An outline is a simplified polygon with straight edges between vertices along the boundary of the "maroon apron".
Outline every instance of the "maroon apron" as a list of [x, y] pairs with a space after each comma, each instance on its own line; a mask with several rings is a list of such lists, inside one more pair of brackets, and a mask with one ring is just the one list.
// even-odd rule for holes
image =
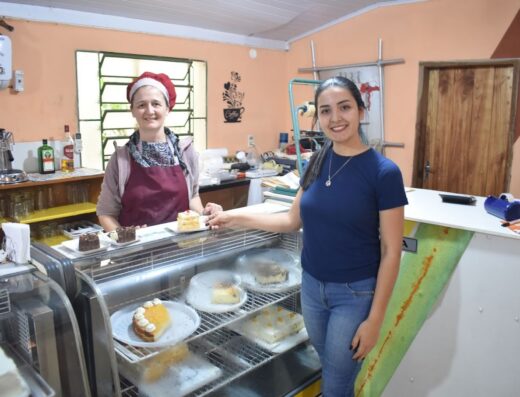
[[121, 200], [122, 209], [118, 219], [122, 226], [154, 225], [177, 220], [177, 213], [189, 210], [188, 188], [182, 169], [179, 165], [168, 167], [155, 166], [149, 167], [142, 167], [131, 158], [131, 168], [129, 177]]

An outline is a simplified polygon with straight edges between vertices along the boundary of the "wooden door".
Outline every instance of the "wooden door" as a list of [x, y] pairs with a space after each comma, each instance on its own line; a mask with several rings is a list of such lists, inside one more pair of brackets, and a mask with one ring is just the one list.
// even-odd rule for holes
[[488, 61], [445, 63], [420, 63], [420, 85], [413, 179], [413, 186], [429, 189], [485, 196], [490, 195], [497, 195], [508, 190], [510, 178], [518, 83], [519, 60], [492, 60]]

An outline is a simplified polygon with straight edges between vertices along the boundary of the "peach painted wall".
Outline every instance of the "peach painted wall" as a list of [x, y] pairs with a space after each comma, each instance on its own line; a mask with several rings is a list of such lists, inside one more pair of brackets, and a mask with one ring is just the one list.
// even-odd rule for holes
[[[22, 69], [25, 73], [26, 92], [17, 94], [9, 90], [0, 90], [0, 126], [13, 131], [17, 141], [33, 141], [48, 137], [60, 138], [63, 124], [76, 125], [75, 50], [99, 50], [200, 59], [208, 61], [208, 147], [227, 147], [232, 151], [245, 148], [247, 134], [254, 134], [260, 152], [276, 147], [278, 133], [292, 128], [288, 100], [288, 82], [293, 77], [312, 78], [312, 74], [298, 74], [298, 68], [311, 67], [310, 40], [315, 42], [317, 66], [338, 65], [377, 60], [377, 38], [383, 38], [383, 59], [404, 58], [405, 64], [385, 67], [385, 133], [388, 141], [405, 143], [405, 149], [389, 148], [387, 153], [402, 169], [406, 184], [411, 184], [417, 102], [419, 62], [490, 58], [520, 7], [519, 0], [436, 0], [429, 1], [386, 7], [370, 11], [292, 43], [289, 52], [259, 49], [257, 59], [249, 59], [249, 47], [109, 30], [83, 28], [57, 24], [7, 20], [15, 28], [15, 32], [4, 32], [13, 40], [13, 69]], [[244, 103], [246, 112], [241, 123], [232, 124], [223, 122], [222, 84], [227, 81], [231, 70], [237, 70], [242, 76], [240, 87], [246, 94]], [[312, 98], [312, 90], [296, 87], [296, 103]], [[520, 196], [520, 171], [513, 171], [511, 189], [516, 196]], [[515, 146], [513, 170], [520, 170], [519, 142]], [[306, 128], [310, 125], [304, 120], [301, 127]]]
[[[423, 61], [440, 61], [470, 59], [489, 59], [515, 16], [520, 7], [519, 0], [473, 0], [469, 2], [462, 0], [428, 0], [430, 1], [380, 8], [366, 13], [292, 43], [288, 56], [288, 75], [293, 77], [312, 78], [311, 74], [298, 74], [298, 68], [311, 67], [310, 40], [314, 41], [317, 67], [349, 64], [377, 60], [378, 37], [383, 40], [383, 59], [404, 59], [406, 63], [384, 67], [385, 97], [385, 137], [387, 141], [405, 143], [405, 149], [387, 148], [386, 155], [397, 162], [403, 172], [406, 184], [410, 184], [412, 179], [419, 69], [418, 62]], [[520, 159], [518, 155], [514, 158], [512, 185], [515, 196], [520, 197]]]
[[[25, 77], [25, 92], [17, 93], [8, 89], [0, 91], [0, 126], [14, 132], [16, 142], [36, 141], [45, 138], [62, 138], [63, 124], [69, 124], [74, 132], [77, 123], [75, 50], [95, 50], [188, 58], [207, 61], [208, 79], [208, 147], [227, 147], [232, 151], [247, 148], [247, 134], [253, 134], [260, 151], [270, 150], [276, 143], [276, 136], [287, 127], [284, 115], [289, 112], [286, 77], [284, 71], [286, 67], [286, 53], [282, 51], [258, 49], [256, 59], [249, 58], [249, 47], [134, 33], [16, 20], [7, 20], [16, 29], [6, 34], [12, 39], [13, 55], [13, 69], [23, 69]], [[239, 72], [242, 78], [239, 88], [245, 93], [244, 105], [246, 109], [241, 123], [224, 123], [222, 109], [226, 106], [222, 100], [223, 84], [229, 80], [231, 70]]]

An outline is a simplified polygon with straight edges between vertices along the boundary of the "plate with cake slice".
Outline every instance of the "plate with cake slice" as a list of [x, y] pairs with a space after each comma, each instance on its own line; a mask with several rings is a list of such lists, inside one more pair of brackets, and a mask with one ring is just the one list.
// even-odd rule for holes
[[86, 255], [104, 251], [108, 248], [110, 244], [105, 240], [99, 237], [98, 233], [87, 233], [81, 235], [77, 238], [71, 240], [67, 240], [62, 242], [62, 246], [78, 255]]
[[107, 239], [113, 246], [120, 247], [132, 244], [139, 241], [139, 239], [136, 235], [137, 228], [132, 226], [127, 227], [118, 227], [117, 229], [107, 233], [105, 235]]
[[200, 324], [200, 318], [196, 311], [190, 307], [182, 303], [173, 301], [164, 301], [157, 299], [150, 300], [138, 305], [130, 305], [112, 314], [111, 321], [113, 337], [121, 342], [137, 347], [161, 347], [173, 345], [184, 340], [196, 331]]
[[298, 265], [299, 261], [299, 256], [287, 249], [254, 249], [244, 254], [237, 259], [237, 272], [240, 276], [243, 284], [246, 289], [256, 292], [267, 293], [276, 293], [288, 291], [301, 285], [301, 270]]
[[176, 233], [191, 233], [207, 230], [210, 228], [206, 224], [208, 217], [201, 215], [195, 211], [188, 210], [183, 212], [178, 213], [177, 220], [167, 227], [167, 229]]
[[238, 310], [247, 300], [247, 292], [240, 286], [241, 280], [239, 276], [227, 270], [210, 270], [196, 275], [191, 278], [188, 290], [186, 296], [186, 302], [196, 309], [204, 312], [213, 313], [223, 313]]

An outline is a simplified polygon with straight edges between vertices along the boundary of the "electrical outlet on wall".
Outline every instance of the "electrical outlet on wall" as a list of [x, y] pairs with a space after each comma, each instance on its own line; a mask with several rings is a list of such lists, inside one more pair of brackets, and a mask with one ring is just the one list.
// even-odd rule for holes
[[247, 136], [248, 140], [248, 147], [256, 146], [255, 145], [254, 135], [250, 134]]

